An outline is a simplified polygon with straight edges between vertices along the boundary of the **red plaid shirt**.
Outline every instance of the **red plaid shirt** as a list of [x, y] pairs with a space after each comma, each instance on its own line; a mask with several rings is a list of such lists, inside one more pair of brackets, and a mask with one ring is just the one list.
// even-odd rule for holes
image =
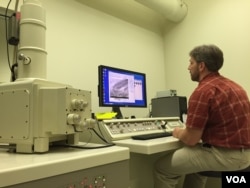
[[204, 129], [202, 137], [202, 142], [208, 143], [212, 145], [217, 146], [228, 148], [250, 148], [250, 103], [247, 95], [243, 88], [234, 82], [222, 76], [218, 73], [212, 73], [207, 76], [201, 81], [200, 81], [198, 86], [192, 94], [189, 100], [188, 108], [188, 112], [186, 124], [187, 127], [192, 128]]

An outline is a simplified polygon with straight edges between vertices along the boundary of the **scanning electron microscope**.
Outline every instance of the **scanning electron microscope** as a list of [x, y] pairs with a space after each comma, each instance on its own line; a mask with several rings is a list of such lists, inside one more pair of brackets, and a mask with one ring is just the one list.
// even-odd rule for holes
[[79, 140], [79, 133], [84, 131], [87, 128], [94, 127], [95, 122], [91, 117], [91, 92], [74, 88], [69, 85], [60, 83], [53, 82], [46, 80], [46, 63], [47, 53], [45, 49], [45, 33], [46, 29], [45, 18], [45, 10], [38, 0], [25, 0], [20, 10], [20, 19], [18, 24], [19, 28], [19, 37], [20, 39], [16, 56], [17, 60], [16, 80], [11, 83], [0, 83], [0, 102], [1, 106], [0, 111], [0, 144], [5, 144], [16, 148], [16, 152], [25, 153], [40, 153], [47, 152], [51, 144], [59, 142], [70, 144], [77, 144]]

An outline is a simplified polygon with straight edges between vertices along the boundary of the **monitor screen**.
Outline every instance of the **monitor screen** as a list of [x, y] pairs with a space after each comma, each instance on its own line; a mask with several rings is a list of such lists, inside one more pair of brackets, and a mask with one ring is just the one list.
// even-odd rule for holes
[[147, 107], [146, 84], [146, 75], [143, 73], [117, 68], [101, 65], [100, 64], [98, 74], [99, 72], [99, 85], [98, 89], [99, 101], [99, 106], [109, 106], [114, 108], [117, 107]]

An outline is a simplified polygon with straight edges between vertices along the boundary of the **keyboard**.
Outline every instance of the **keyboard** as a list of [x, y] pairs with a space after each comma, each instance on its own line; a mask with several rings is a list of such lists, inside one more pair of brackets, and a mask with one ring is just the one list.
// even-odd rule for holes
[[161, 133], [153, 133], [149, 134], [137, 135], [131, 137], [132, 139], [139, 140], [146, 140], [158, 138], [172, 136], [172, 132], [163, 132]]

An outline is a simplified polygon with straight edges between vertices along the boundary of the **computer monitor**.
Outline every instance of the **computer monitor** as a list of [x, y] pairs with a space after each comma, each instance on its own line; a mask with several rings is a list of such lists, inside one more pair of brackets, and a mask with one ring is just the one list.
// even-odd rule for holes
[[98, 66], [98, 86], [99, 106], [112, 107], [113, 112], [116, 112], [117, 114], [116, 118], [123, 118], [122, 114], [119, 107], [147, 107], [146, 83], [146, 74], [128, 70], [102, 65]]

